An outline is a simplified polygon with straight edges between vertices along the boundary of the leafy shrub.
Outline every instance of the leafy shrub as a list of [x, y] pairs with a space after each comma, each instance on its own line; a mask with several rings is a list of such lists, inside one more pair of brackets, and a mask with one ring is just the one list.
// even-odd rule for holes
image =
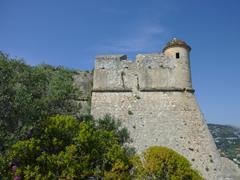
[[198, 172], [192, 169], [190, 164], [188, 160], [179, 154], [172, 150], [165, 147], [159, 147], [155, 146], [149, 148], [144, 152], [140, 155], [135, 157], [133, 160], [134, 165], [135, 169], [135, 178], [138, 179], [151, 179], [172, 180], [199, 180], [203, 179], [198, 173]]
[[[108, 116], [102, 119], [97, 124], [94, 120], [90, 119], [82, 121], [77, 120], [70, 116], [57, 115], [53, 117], [47, 118], [40, 123], [33, 131], [31, 137], [19, 141], [13, 145], [7, 156], [8, 161], [3, 168], [5, 174], [2, 174], [3, 177], [8, 176], [17, 176], [29, 179], [36, 179], [40, 178], [51, 179], [86, 179], [92, 177], [98, 178], [103, 177], [107, 178], [120, 176], [125, 177], [130, 177], [129, 170], [132, 167], [127, 154], [127, 151], [122, 145], [128, 137], [124, 135], [126, 139], [122, 138], [123, 134], [118, 126], [113, 119]], [[16, 172], [11, 174], [7, 170], [11, 169], [6, 164], [13, 164], [17, 166]]]

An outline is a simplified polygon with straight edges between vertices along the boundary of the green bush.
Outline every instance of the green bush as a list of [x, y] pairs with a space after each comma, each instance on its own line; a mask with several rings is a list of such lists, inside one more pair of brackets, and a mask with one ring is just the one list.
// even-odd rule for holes
[[192, 169], [190, 164], [188, 160], [179, 154], [172, 150], [165, 147], [159, 147], [155, 146], [157, 147], [151, 147], [149, 148], [144, 152], [140, 155], [133, 158], [133, 163], [135, 168], [135, 172], [134, 174], [136, 179], [141, 179], [139, 180], [146, 179], [177, 180], [200, 180], [204, 179], [198, 174], [198, 172]]
[[[98, 178], [105, 177], [106, 179], [119, 176], [126, 177], [130, 176], [129, 172], [131, 165], [127, 152], [129, 152], [122, 145], [127, 139], [127, 137], [118, 126], [113, 119], [108, 116], [96, 122], [92, 119], [82, 120], [84, 121], [77, 120], [70, 116], [57, 115], [53, 117], [47, 118], [40, 123], [34, 130], [31, 136], [14, 144], [6, 157], [8, 161], [2, 168], [6, 174], [1, 174], [2, 177], [11, 176], [19, 176], [25, 179], [86, 179], [91, 177]], [[13, 164], [17, 166], [17, 171], [14, 173], [9, 172], [9, 164]]]

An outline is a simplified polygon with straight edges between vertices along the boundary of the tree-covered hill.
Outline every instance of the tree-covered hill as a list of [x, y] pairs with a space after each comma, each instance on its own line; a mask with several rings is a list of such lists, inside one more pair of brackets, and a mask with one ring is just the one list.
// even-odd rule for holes
[[75, 115], [78, 110], [78, 105], [73, 100], [77, 98], [80, 92], [73, 86], [75, 71], [60, 67], [54, 67], [49, 65], [43, 64], [36, 66], [30, 66], [25, 64], [23, 60], [10, 58], [8, 55], [0, 52], [0, 126], [0, 152], [2, 152], [19, 139], [23, 138], [30, 130], [44, 118], [55, 114], [70, 115]]
[[232, 126], [227, 125], [209, 124], [208, 125], [209, 129], [212, 134], [216, 144], [222, 156], [224, 156], [232, 160], [239, 165], [240, 165], [240, 129]]

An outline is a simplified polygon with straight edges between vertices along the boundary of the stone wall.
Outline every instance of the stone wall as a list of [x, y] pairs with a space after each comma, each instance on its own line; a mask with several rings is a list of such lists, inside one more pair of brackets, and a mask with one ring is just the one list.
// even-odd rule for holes
[[106, 114], [110, 114], [121, 121], [123, 126], [129, 130], [132, 141], [129, 145], [135, 148], [138, 153], [149, 147], [155, 145], [168, 147], [173, 149], [186, 157], [199, 172], [208, 180], [232, 179], [229, 174], [225, 173], [223, 177], [223, 169], [225, 169], [212, 137], [208, 129], [207, 125], [194, 96], [191, 81], [191, 74], [189, 58], [190, 47], [185, 42], [174, 39], [164, 50], [162, 54], [141, 54], [137, 56], [135, 61], [128, 61], [126, 55], [118, 55], [98, 56], [96, 60], [93, 81], [93, 85], [91, 107], [91, 114], [96, 118], [102, 117]]
[[92, 72], [84, 71], [77, 71], [77, 72], [74, 76], [74, 85], [79, 91], [79, 97], [76, 99], [74, 99], [74, 102], [77, 103], [79, 108], [77, 116], [78, 115], [89, 115], [91, 106], [90, 104], [91, 102], [91, 95], [93, 79], [93, 74]]
[[123, 126], [128, 128], [132, 142], [130, 145], [136, 148], [137, 152], [141, 152], [146, 148], [150, 146], [156, 145], [169, 147], [186, 157], [203, 176], [211, 180], [220, 178], [221, 174], [221, 162], [220, 157], [212, 138], [209, 132], [203, 116], [199, 109], [194, 96], [191, 92], [140, 92], [136, 95], [131, 92], [93, 92], [92, 97], [92, 102], [91, 113], [96, 117], [101, 117], [105, 114], [109, 113], [113, 115], [121, 121]]
[[173, 57], [169, 57], [162, 54], [145, 54], [137, 56], [136, 61], [128, 61], [126, 55], [118, 55], [100, 56], [96, 58], [94, 76], [93, 91], [116, 91], [118, 90], [125, 91], [146, 90], [155, 90], [172, 88], [182, 89], [186, 88], [191, 89], [192, 87], [191, 82], [190, 69], [188, 64], [189, 62], [188, 58], [184, 56], [178, 60]]

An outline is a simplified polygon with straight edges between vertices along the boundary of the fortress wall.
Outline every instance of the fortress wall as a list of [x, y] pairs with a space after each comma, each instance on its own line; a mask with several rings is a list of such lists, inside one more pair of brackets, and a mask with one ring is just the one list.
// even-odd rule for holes
[[103, 69], [99, 70], [95, 70], [94, 75], [94, 89], [103, 90], [117, 89], [119, 90], [124, 89], [123, 84], [121, 77], [121, 71], [116, 69], [117, 70], [110, 70]]
[[133, 71], [132, 71], [128, 69], [118, 68], [120, 69], [109, 70], [103, 69], [99, 69], [95, 70], [94, 75], [94, 84], [93, 89], [96, 90], [105, 91], [103, 90], [109, 91], [114, 90], [127, 91], [131, 91], [133, 87], [133, 84], [137, 81], [134, 75]]
[[73, 76], [74, 82], [74, 87], [76, 87], [82, 93], [78, 93], [78, 97], [72, 101], [78, 105], [78, 110], [77, 115], [88, 115], [90, 112], [90, 106], [91, 94], [93, 79], [93, 73], [91, 72], [83, 71], [79, 71]]
[[93, 90], [109, 91], [113, 90], [130, 91], [136, 89], [136, 85], [139, 89], [143, 90], [174, 88], [180, 88], [182, 89], [187, 88], [191, 88], [191, 81], [190, 70], [188, 64], [188, 60], [177, 60], [172, 57], [170, 58], [162, 54], [144, 54], [142, 55], [138, 55], [136, 61], [129, 61], [125, 59], [128, 58], [124, 55], [110, 56], [101, 56], [97, 57], [95, 67], [94, 77]]
[[133, 74], [134, 70], [133, 71], [134, 67], [135, 64], [131, 61], [126, 60], [127, 57], [124, 55], [113, 55], [109, 56], [101, 56], [97, 57], [95, 65], [96, 68], [94, 72], [94, 78], [93, 89], [99, 91], [104, 91], [102, 90], [111, 91], [117, 90], [124, 91], [130, 91], [132, 88], [132, 86], [134, 78]]
[[169, 87], [174, 87], [176, 86], [171, 83], [174, 82], [174, 79], [170, 78], [171, 74], [172, 73], [168, 70], [170, 69], [163, 69], [160, 71], [157, 69], [141, 69], [139, 75], [139, 85], [141, 90], [148, 89], [157, 89]]
[[95, 65], [95, 69], [115, 69], [127, 67], [131, 64], [131, 63], [132, 62], [127, 60], [127, 56], [125, 55], [104, 55], [102, 56], [97, 56], [96, 58]]
[[141, 152], [146, 148], [153, 145], [166, 146], [175, 150], [187, 158], [200, 173], [209, 180], [218, 179], [218, 177], [221, 173], [221, 165], [220, 158], [203, 116], [199, 109], [193, 94], [188, 92], [143, 92], [139, 91], [137, 96], [130, 92], [93, 92], [92, 97], [91, 113], [95, 117], [101, 117], [106, 114], [109, 113], [121, 120], [123, 126], [128, 128], [131, 137], [133, 141], [130, 145], [136, 148], [137, 152]]
[[139, 79], [139, 85], [140, 89], [158, 89], [162, 88], [171, 87], [169, 86], [175, 87], [175, 84], [171, 84], [173, 77], [171, 74], [174, 68], [174, 66], [173, 61], [165, 57], [161, 54], [144, 54], [142, 55], [138, 55], [136, 60], [137, 68], [138, 68], [137, 72]]

